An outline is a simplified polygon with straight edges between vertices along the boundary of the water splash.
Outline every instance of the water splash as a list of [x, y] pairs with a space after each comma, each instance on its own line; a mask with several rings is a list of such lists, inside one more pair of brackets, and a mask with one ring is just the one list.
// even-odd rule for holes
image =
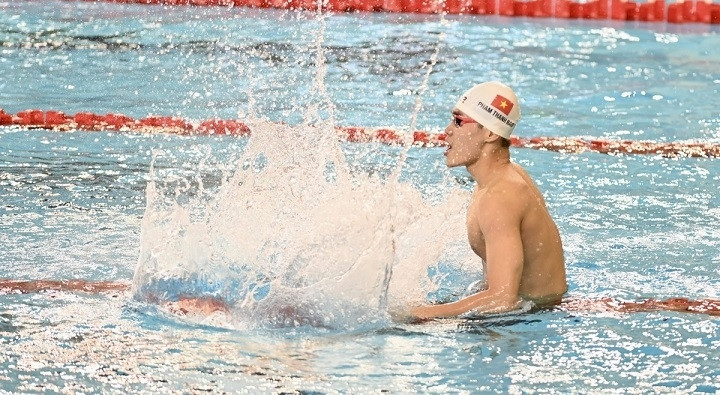
[[[134, 278], [134, 294], [137, 299], [157, 302], [170, 301], [185, 297], [214, 297], [231, 307], [232, 325], [238, 327], [314, 326], [345, 329], [387, 325], [390, 311], [404, 310], [410, 305], [425, 301], [428, 294], [441, 297], [456, 288], [444, 286], [449, 273], [465, 273], [452, 277], [473, 281], [480, 276], [478, 262], [465, 244], [464, 217], [467, 192], [453, 187], [442, 205], [432, 205], [412, 183], [402, 182], [400, 175], [410, 144], [406, 146], [392, 175], [385, 179], [377, 175], [350, 171], [334, 131], [334, 107], [325, 89], [325, 59], [322, 45], [325, 29], [325, 18], [319, 13], [320, 26], [315, 45], [317, 70], [303, 124], [298, 126], [280, 125], [248, 118], [252, 134], [234, 173], [226, 177], [218, 188], [203, 188], [203, 178], [195, 178], [195, 187], [178, 187], [153, 173], [147, 189], [147, 206], [142, 226], [141, 251]], [[436, 49], [422, 84], [425, 90], [438, 53]], [[419, 96], [411, 123], [411, 131], [422, 106]]]

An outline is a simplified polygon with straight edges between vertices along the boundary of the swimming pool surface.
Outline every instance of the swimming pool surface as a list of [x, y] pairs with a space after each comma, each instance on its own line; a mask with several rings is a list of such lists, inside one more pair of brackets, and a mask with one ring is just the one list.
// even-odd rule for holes
[[[324, 84], [331, 107], [321, 107], [314, 115], [344, 126], [408, 128], [419, 92], [422, 100], [417, 129], [441, 131], [457, 96], [476, 82], [497, 78], [513, 86], [521, 99], [523, 118], [515, 132], [520, 136], [587, 136], [611, 139], [720, 142], [720, 37], [717, 26], [616, 23], [610, 22], [370, 14], [330, 15], [322, 23], [311, 13], [246, 9], [170, 7], [63, 1], [0, 1], [0, 108], [12, 113], [29, 108], [121, 113], [138, 118], [150, 114], [175, 115], [190, 119], [253, 118], [261, 130], [268, 121], [299, 125], [323, 97], [312, 87], [317, 78], [317, 43], [324, 49]], [[627, 314], [549, 311], [467, 320], [442, 320], [420, 325], [402, 325], [346, 311], [327, 325], [246, 325], [179, 318], [128, 293], [117, 294], [49, 293], [0, 296], [0, 392], [134, 392], [349, 393], [388, 392], [513, 393], [720, 392], [720, 322], [717, 317], [669, 312]], [[184, 234], [170, 215], [153, 222], [149, 214], [177, 214], [174, 208], [222, 192], [233, 174], [261, 164], [242, 165], [247, 149], [274, 150], [273, 142], [311, 144], [292, 133], [317, 131], [299, 126], [247, 138], [158, 135], [106, 132], [57, 132], [0, 126], [0, 278], [132, 281], [136, 268], [172, 250], [160, 242], [162, 232]], [[560, 153], [513, 148], [511, 155], [538, 181], [564, 240], [571, 297], [631, 299], [679, 297], [720, 299], [720, 160]], [[466, 194], [471, 186], [466, 172], [445, 170], [442, 149], [411, 148], [400, 177], [432, 203], [395, 206], [410, 210], [431, 207], [436, 218], [456, 218], [459, 205], [442, 203], [452, 189]], [[376, 145], [346, 144], [340, 146], [353, 173], [389, 179], [401, 149]], [[443, 284], [429, 299], [462, 292], [469, 279], [439, 264], [426, 274]], [[436, 228], [427, 228], [425, 234], [399, 236], [399, 242], [425, 249]], [[233, 229], [224, 248], [230, 253], [245, 242], [242, 229]], [[370, 186], [359, 187], [365, 201], [339, 196], [360, 209], [364, 201], [385, 204], [372, 199]], [[268, 290], [257, 285], [273, 273], [254, 277], [253, 298], [263, 299]], [[433, 52], [438, 54], [426, 87], [422, 83]], [[148, 186], [151, 179], [161, 195], [155, 207]], [[300, 217], [292, 225], [272, 224], [279, 229], [302, 229]], [[273, 185], [260, 169], [255, 183]], [[179, 253], [176, 267], [185, 267], [188, 253]], [[352, 228], [348, 232], [378, 232], [380, 228]], [[215, 266], [215, 254], [199, 255]]]

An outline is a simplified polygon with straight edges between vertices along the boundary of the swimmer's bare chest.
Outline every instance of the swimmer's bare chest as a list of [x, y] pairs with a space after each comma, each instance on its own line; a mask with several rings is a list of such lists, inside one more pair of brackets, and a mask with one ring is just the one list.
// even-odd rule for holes
[[483, 191], [474, 191], [468, 210], [466, 221], [468, 241], [472, 250], [485, 262], [486, 260], [486, 247], [484, 235], [479, 224], [478, 215], [480, 200], [482, 197]]

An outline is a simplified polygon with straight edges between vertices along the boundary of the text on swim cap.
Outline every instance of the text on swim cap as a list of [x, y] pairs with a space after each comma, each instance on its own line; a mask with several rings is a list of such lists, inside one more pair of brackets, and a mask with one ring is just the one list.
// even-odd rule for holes
[[516, 124], [508, 119], [507, 117], [500, 112], [494, 108], [483, 103], [483, 102], [479, 101], [477, 105], [490, 114], [500, 120], [508, 126], [512, 128], [514, 128]]

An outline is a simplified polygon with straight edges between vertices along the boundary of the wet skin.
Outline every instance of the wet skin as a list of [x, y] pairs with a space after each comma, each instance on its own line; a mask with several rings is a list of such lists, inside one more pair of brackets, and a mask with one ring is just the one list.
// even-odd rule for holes
[[465, 166], [477, 185], [472, 195], [467, 214], [467, 233], [470, 246], [483, 262], [486, 282], [484, 290], [452, 303], [421, 306], [412, 310], [410, 316], [421, 319], [458, 316], [467, 313], [501, 312], [514, 310], [525, 299], [540, 305], [558, 303], [567, 289], [562, 243], [557, 227], [548, 211], [541, 193], [525, 170], [510, 161], [509, 149], [501, 137], [469, 118], [458, 109], [454, 109], [452, 115], [453, 119], [445, 130], [448, 147], [445, 153], [447, 167]]

